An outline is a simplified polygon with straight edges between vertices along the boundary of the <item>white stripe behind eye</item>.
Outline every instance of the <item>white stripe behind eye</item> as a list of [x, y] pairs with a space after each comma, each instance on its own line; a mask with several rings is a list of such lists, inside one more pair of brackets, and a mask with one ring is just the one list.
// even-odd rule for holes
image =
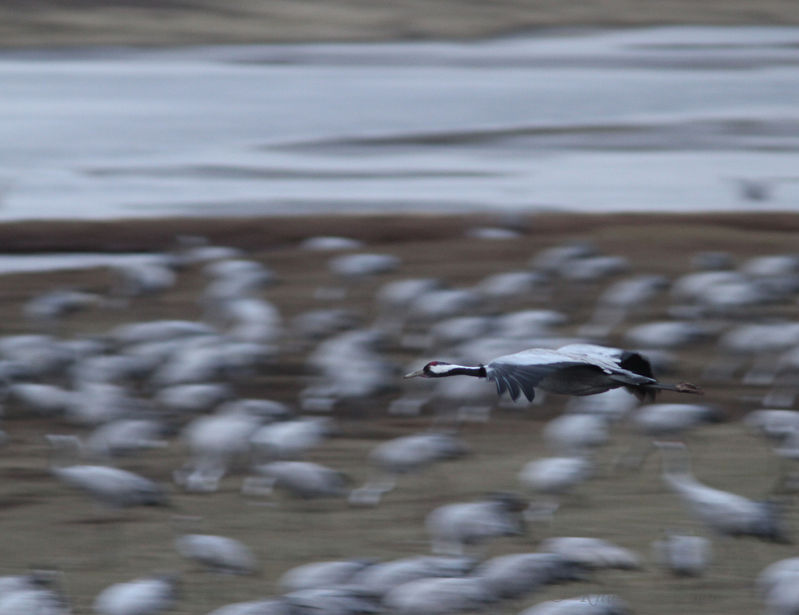
[[441, 374], [449, 372], [454, 366], [450, 364], [438, 364], [436, 365], [431, 365], [429, 368], [430, 372], [437, 374]]

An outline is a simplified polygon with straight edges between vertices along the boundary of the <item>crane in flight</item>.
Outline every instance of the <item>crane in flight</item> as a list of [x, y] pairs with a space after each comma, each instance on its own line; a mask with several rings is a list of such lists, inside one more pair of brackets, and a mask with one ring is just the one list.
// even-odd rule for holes
[[596, 394], [612, 389], [623, 387], [641, 400], [653, 400], [660, 389], [685, 393], [702, 394], [702, 390], [695, 385], [685, 382], [670, 384], [659, 382], [654, 376], [649, 360], [640, 353], [621, 349], [591, 344], [576, 343], [563, 346], [557, 349], [534, 348], [496, 358], [485, 364], [467, 366], [438, 361], [427, 363], [422, 369], [406, 374], [405, 378], [419, 377], [436, 378], [463, 375], [487, 379], [495, 383], [499, 396], [507, 391], [515, 402], [522, 393], [530, 402], [534, 399], [536, 387], [551, 393], [580, 396]]

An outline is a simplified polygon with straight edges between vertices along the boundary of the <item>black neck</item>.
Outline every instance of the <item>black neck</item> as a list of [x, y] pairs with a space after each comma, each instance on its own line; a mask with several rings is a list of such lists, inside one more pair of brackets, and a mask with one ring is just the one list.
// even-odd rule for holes
[[444, 377], [456, 375], [464, 375], [481, 378], [486, 378], [486, 371], [485, 366], [481, 365], [477, 366], [469, 366], [453, 365], [448, 368], [446, 372], [439, 374], [434, 374], [434, 377]]

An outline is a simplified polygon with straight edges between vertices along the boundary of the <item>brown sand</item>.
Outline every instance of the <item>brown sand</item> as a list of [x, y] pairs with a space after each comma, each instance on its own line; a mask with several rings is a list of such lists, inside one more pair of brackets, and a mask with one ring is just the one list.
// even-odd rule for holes
[[[292, 566], [316, 560], [357, 557], [394, 558], [428, 551], [423, 517], [438, 504], [475, 498], [488, 491], [520, 489], [516, 476], [523, 463], [547, 453], [539, 433], [544, 420], [561, 412], [565, 399], [553, 395], [541, 406], [495, 411], [488, 424], [467, 424], [462, 435], [474, 451], [470, 456], [404, 479], [377, 509], [353, 509], [340, 500], [303, 502], [284, 498], [246, 498], [239, 493], [243, 474], [226, 477], [218, 494], [184, 494], [171, 486], [173, 508], [107, 512], [96, 510], [85, 497], [58, 484], [47, 472], [44, 433], [86, 433], [57, 420], [33, 417], [8, 404], [3, 427], [11, 438], [0, 457], [0, 523], [3, 530], [3, 574], [21, 573], [31, 566], [58, 567], [77, 613], [88, 613], [92, 598], [106, 585], [158, 571], [179, 570], [183, 576], [182, 595], [174, 613], [203, 614], [223, 604], [277, 594], [278, 576]], [[307, 236], [338, 234], [363, 239], [371, 251], [397, 255], [403, 263], [398, 272], [353, 285], [339, 305], [359, 312], [366, 324], [374, 317], [373, 294], [380, 285], [395, 278], [437, 276], [454, 286], [468, 286], [493, 273], [523, 269], [538, 250], [570, 240], [591, 240], [600, 251], [627, 256], [635, 273], [656, 272], [674, 277], [688, 268], [692, 255], [701, 250], [728, 250], [739, 263], [750, 256], [795, 250], [799, 242], [799, 216], [781, 214], [673, 216], [541, 216], [515, 220], [523, 235], [502, 241], [464, 239], [464, 232], [473, 226], [497, 222], [488, 217], [367, 217], [111, 223], [17, 224], [0, 226], [0, 241], [9, 251], [152, 250], [169, 248], [178, 233], [203, 234], [220, 244], [238, 246], [274, 270], [281, 281], [265, 293], [287, 319], [305, 310], [331, 305], [313, 297], [316, 288], [340, 284], [325, 266], [330, 254], [301, 251], [296, 244]], [[599, 536], [635, 550], [646, 563], [641, 571], [601, 571], [585, 582], [557, 587], [491, 608], [492, 614], [516, 613], [537, 601], [596, 592], [617, 593], [632, 604], [636, 612], [656, 615], [676, 612], [750, 614], [761, 609], [752, 585], [757, 572], [775, 560], [795, 555], [793, 547], [761, 543], [751, 539], [715, 541], [716, 563], [705, 579], [673, 579], [651, 564], [648, 545], [666, 528], [702, 533], [660, 481], [655, 455], [636, 473], [613, 472], [612, 460], [629, 446], [630, 436], [622, 427], [609, 447], [599, 452], [600, 473], [561, 508], [551, 525], [532, 526], [526, 536], [498, 540], [489, 546], [488, 555], [533, 550], [542, 538], [559, 535]], [[764, 445], [747, 435], [735, 419], [756, 406], [759, 389], [701, 382], [702, 368], [713, 354], [713, 345], [707, 342], [679, 352], [679, 372], [667, 375], [669, 380], [690, 379], [706, 387], [705, 401], [718, 404], [730, 421], [701, 429], [689, 439], [697, 475], [708, 483], [752, 497], [764, 497], [774, 479], [777, 463]], [[398, 378], [396, 391], [371, 401], [341, 405], [334, 413], [341, 431], [312, 454], [312, 459], [344, 471], [358, 484], [367, 477], [366, 453], [381, 440], [427, 428], [431, 417], [401, 418], [387, 416], [387, 404], [409, 386]], [[249, 542], [262, 563], [262, 570], [253, 577], [213, 577], [179, 558], [172, 547], [174, 514], [202, 516], [201, 531], [231, 536]], [[63, 334], [101, 334], [118, 323], [156, 318], [200, 318], [197, 298], [205, 280], [198, 269], [181, 272], [179, 285], [162, 297], [137, 299], [127, 310], [96, 309], [67, 318]], [[22, 303], [37, 292], [72, 285], [104, 293], [110, 284], [106, 270], [3, 276], [0, 280], [2, 335], [32, 330], [21, 316]], [[241, 395], [278, 399], [296, 407], [299, 392], [310, 381], [303, 365], [306, 351], [286, 350], [279, 362], [238, 387]], [[542, 307], [562, 310], [570, 319], [562, 334], [572, 334], [605, 284], [560, 284], [551, 297], [529, 296], [507, 308]], [[171, 485], [171, 473], [186, 460], [182, 445], [174, 441], [168, 448], [121, 461], [122, 466]], [[635, 316], [634, 322], [666, 318], [665, 303], [656, 303]], [[388, 355], [403, 368], [422, 359], [394, 347]], [[764, 314], [795, 317], [795, 304], [768, 307]], [[796, 508], [789, 508], [789, 525], [798, 532]], [[664, 394], [663, 401], [687, 401], [673, 394]]]
[[559, 0], [499, 0], [487, 2], [474, 0], [396, 0], [389, 2], [358, 0], [241, 0], [232, 3], [219, 0], [115, 0], [107, 2], [92, 0], [10, 0], [0, 5], [0, 46], [169, 45], [220, 43], [245, 43], [419, 39], [424, 38], [467, 38], [493, 36], [544, 27], [594, 27], [678, 24], [743, 25], [757, 24], [784, 25], [799, 23], [799, 5], [792, 0], [599, 0], [589, 2], [566, 2]]

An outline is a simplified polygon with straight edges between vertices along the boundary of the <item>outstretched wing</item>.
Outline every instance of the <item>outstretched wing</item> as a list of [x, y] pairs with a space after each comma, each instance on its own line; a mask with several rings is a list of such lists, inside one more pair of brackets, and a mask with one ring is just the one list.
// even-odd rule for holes
[[[656, 383], [653, 378], [621, 367], [619, 363], [628, 358], [626, 351], [585, 344], [574, 344], [556, 350], [548, 349], [532, 349], [497, 358], [486, 365], [486, 377], [494, 382], [500, 395], [507, 390], [514, 401], [523, 393], [528, 400], [533, 401], [536, 386], [555, 393], [575, 395], [592, 394], [620, 386], [639, 387]], [[638, 367], [634, 358], [631, 367]]]
[[631, 373], [644, 378], [638, 383], [655, 383], [655, 379], [650, 361], [643, 355], [637, 352], [611, 347], [582, 343], [575, 343], [559, 347], [557, 352], [569, 355], [573, 358], [578, 358], [597, 366], [609, 373], [627, 374]]
[[546, 349], [535, 349], [504, 356], [493, 360], [486, 365], [486, 377], [495, 383], [499, 396], [508, 391], [511, 397], [515, 402], [519, 397], [523, 393], [529, 402], [535, 398], [535, 389], [543, 380], [557, 372], [570, 368], [587, 366], [585, 362], [564, 360], [563, 356], [554, 351]]

